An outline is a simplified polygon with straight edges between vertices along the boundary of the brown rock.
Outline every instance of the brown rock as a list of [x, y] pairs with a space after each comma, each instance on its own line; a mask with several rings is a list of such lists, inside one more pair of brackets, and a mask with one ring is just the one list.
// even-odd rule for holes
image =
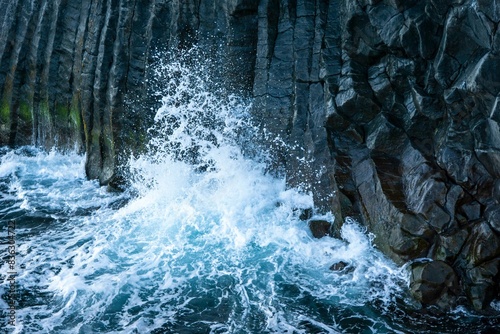
[[332, 224], [330, 222], [323, 220], [313, 220], [309, 221], [309, 227], [312, 233], [315, 238], [321, 238], [325, 236], [330, 235], [331, 231]]
[[425, 306], [434, 305], [442, 309], [446, 309], [454, 305], [459, 291], [458, 279], [456, 273], [449, 265], [442, 261], [432, 261], [430, 262], [413, 264], [411, 268], [411, 277], [410, 290], [415, 299], [420, 302]]
[[332, 264], [329, 269], [333, 271], [345, 273], [347, 273], [351, 272], [355, 269], [348, 263], [343, 261], [339, 261], [339, 262]]

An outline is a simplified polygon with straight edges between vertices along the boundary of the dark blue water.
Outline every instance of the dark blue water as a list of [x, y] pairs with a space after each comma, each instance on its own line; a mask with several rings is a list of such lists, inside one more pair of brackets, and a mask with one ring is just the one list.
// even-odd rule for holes
[[[499, 317], [478, 315], [461, 308], [439, 317], [421, 313], [407, 294], [407, 272], [387, 259], [372, 246], [372, 237], [354, 221], [348, 220], [343, 226], [341, 239], [328, 238], [314, 239], [305, 222], [299, 219], [300, 210], [313, 206], [312, 197], [298, 189], [287, 189], [284, 179], [266, 174], [265, 154], [260, 158], [244, 156], [241, 148], [252, 127], [247, 115], [249, 104], [235, 98], [222, 99], [204, 89], [203, 82], [181, 65], [165, 71], [177, 71], [175, 89], [163, 93], [147, 154], [130, 158], [127, 168], [132, 185], [129, 192], [118, 194], [109, 192], [84, 176], [84, 156], [54, 152], [47, 153], [28, 147], [15, 150], [0, 149], [0, 228], [1, 246], [0, 284], [1, 332], [16, 333], [459, 333], [493, 332]], [[338, 273], [329, 267], [340, 260], [350, 265], [349, 269]], [[11, 291], [11, 271], [15, 271], [15, 294]], [[15, 323], [9, 324], [11, 302]], [[7, 252], [14, 244], [15, 254]], [[329, 215], [316, 218], [333, 220]]]

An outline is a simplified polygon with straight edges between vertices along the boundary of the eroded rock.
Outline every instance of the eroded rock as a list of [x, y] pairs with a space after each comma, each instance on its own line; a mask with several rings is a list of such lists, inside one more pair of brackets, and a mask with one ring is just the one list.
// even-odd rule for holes
[[316, 238], [321, 238], [325, 236], [331, 235], [332, 224], [329, 222], [325, 220], [310, 220], [308, 224], [313, 236]]
[[416, 263], [411, 266], [411, 278], [410, 289], [413, 296], [425, 306], [434, 305], [442, 309], [447, 309], [455, 305], [457, 297], [459, 293], [459, 287], [457, 275], [451, 266], [442, 261], [432, 261], [424, 263]]
[[353, 271], [354, 271], [354, 267], [350, 264], [344, 261], [340, 261], [331, 265], [329, 269], [333, 271], [345, 274], [347, 274]]

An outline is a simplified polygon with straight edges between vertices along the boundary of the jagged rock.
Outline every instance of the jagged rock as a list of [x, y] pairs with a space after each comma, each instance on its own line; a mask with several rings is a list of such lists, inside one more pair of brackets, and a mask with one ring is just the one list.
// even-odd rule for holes
[[415, 236], [430, 240], [434, 237], [435, 233], [431, 228], [427, 222], [423, 217], [419, 215], [406, 214], [401, 218], [401, 222], [400, 226], [401, 230], [413, 236]]
[[397, 228], [392, 229], [392, 230], [388, 240], [387, 241], [394, 253], [398, 254], [403, 260], [409, 260], [425, 256], [430, 246], [429, 242], [423, 238], [419, 237], [415, 237], [408, 235], [399, 229]]
[[470, 234], [465, 243], [457, 260], [458, 269], [462, 274], [463, 283], [465, 284], [465, 291], [469, 300], [473, 307], [479, 310], [486, 308], [498, 292], [499, 269], [500, 261], [499, 257], [500, 253], [500, 237], [495, 234], [488, 223], [484, 221], [480, 221], [473, 226]]
[[339, 272], [345, 274], [349, 273], [353, 271], [354, 271], [354, 267], [348, 263], [343, 261], [339, 261], [331, 265], [329, 269], [332, 271]]
[[435, 251], [435, 255], [433, 257], [438, 260], [446, 261], [448, 263], [453, 263], [460, 252], [463, 246], [469, 235], [468, 230], [458, 230], [457, 232], [450, 235], [441, 235], [437, 243], [437, 247]]
[[69, 1], [59, 2], [22, 0], [7, 2], [8, 10], [15, 17], [2, 21], [0, 32], [0, 144], [18, 145], [35, 144], [50, 148], [55, 145], [63, 148], [85, 150], [87, 157], [86, 174], [106, 185], [114, 178], [121, 155], [128, 150], [139, 151], [146, 143], [146, 130], [151, 124], [153, 114], [137, 113], [132, 109], [148, 110], [147, 105], [138, 103], [129, 107], [125, 100], [147, 101], [145, 84], [148, 64], [154, 61], [155, 51], [160, 50], [176, 51], [197, 44], [223, 63], [234, 65], [216, 67], [233, 90], [251, 90], [256, 56], [258, 2], [245, 0], [212, 1], [171, 1], [149, 0], [141, 3], [125, 0], [115, 2]]
[[472, 202], [464, 205], [460, 208], [464, 213], [464, 214], [468, 221], [473, 221], [479, 219], [481, 216], [481, 204], [477, 202]]
[[487, 261], [493, 260], [500, 255], [500, 237], [495, 234], [486, 222], [480, 222], [473, 227], [471, 234], [464, 248], [462, 256], [465, 259], [467, 268], [475, 267]]
[[308, 224], [313, 236], [316, 238], [322, 238], [322, 237], [330, 235], [331, 233], [332, 224], [330, 222], [323, 220], [310, 220]]
[[468, 297], [471, 303], [476, 310], [480, 310], [488, 308], [491, 302], [498, 294], [498, 278], [500, 271], [500, 259], [494, 259], [494, 260], [483, 263], [466, 271], [465, 280], [467, 282], [466, 291]]
[[494, 207], [485, 213], [485, 215], [489, 224], [489, 225], [495, 232], [500, 234], [500, 207]]
[[452, 267], [442, 261], [432, 261], [425, 263], [417, 263], [412, 265], [411, 270], [411, 278], [410, 289], [413, 296], [425, 306], [434, 305], [442, 309], [447, 309], [455, 304], [459, 291], [459, 286], [457, 276]]

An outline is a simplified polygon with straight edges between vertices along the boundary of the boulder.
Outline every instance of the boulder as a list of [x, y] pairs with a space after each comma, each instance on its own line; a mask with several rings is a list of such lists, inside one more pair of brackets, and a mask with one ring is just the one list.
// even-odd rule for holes
[[343, 261], [339, 261], [331, 265], [329, 269], [332, 271], [341, 273], [346, 274], [351, 272], [354, 271], [354, 267], [348, 263]]
[[423, 263], [414, 263], [411, 267], [411, 277], [410, 290], [415, 299], [420, 302], [423, 306], [436, 306], [441, 309], [445, 310], [455, 305], [460, 290], [457, 276], [453, 268], [446, 263], [440, 260]]
[[316, 238], [321, 238], [325, 236], [331, 235], [331, 231], [332, 225], [330, 222], [323, 220], [310, 220], [308, 224], [313, 236]]

